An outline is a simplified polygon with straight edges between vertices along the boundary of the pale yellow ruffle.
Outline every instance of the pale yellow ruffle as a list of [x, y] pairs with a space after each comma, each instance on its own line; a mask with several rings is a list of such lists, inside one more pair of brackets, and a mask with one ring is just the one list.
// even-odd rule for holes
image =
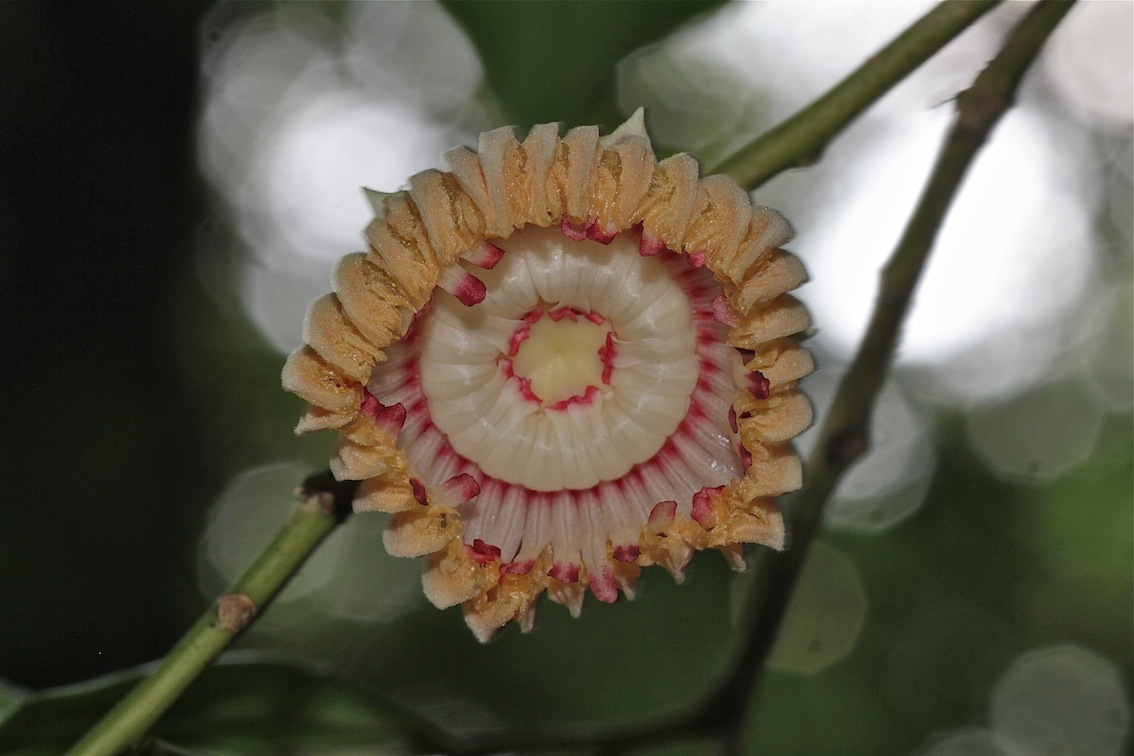
[[355, 509], [395, 512], [384, 542], [393, 555], [429, 557], [423, 585], [428, 598], [441, 608], [462, 603], [469, 628], [484, 641], [511, 619], [529, 628], [537, 599], [544, 592], [577, 613], [588, 581], [584, 566], [576, 583], [565, 583], [547, 576], [553, 562], [550, 547], [525, 574], [505, 571], [499, 561], [478, 562], [460, 540], [462, 528], [454, 503], [430, 488], [424, 504], [414, 496], [405, 456], [396, 446], [396, 435], [380, 428], [361, 410], [370, 373], [385, 359], [384, 348], [405, 335], [414, 316], [438, 288], [464, 278], [458, 260], [476, 261], [487, 243], [527, 226], [563, 225], [570, 232], [602, 240], [640, 226], [644, 255], [666, 247], [709, 269], [722, 286], [727, 304], [719, 316], [730, 324], [728, 344], [753, 353], [745, 367], [767, 379], [768, 395], [762, 398], [740, 388], [734, 403], [739, 439], [753, 460], [744, 477], [708, 494], [696, 518], [681, 515], [642, 525], [638, 558], [629, 564], [608, 553], [608, 563], [624, 593], [631, 594], [642, 565], [659, 564], [678, 577], [696, 549], [719, 548], [734, 566], [743, 566], [740, 544], [758, 543], [782, 550], [786, 531], [774, 497], [801, 486], [801, 465], [789, 442], [811, 422], [811, 406], [795, 389], [796, 381], [814, 369], [809, 353], [792, 339], [811, 326], [805, 307], [787, 293], [807, 277], [799, 259], [779, 248], [793, 235], [789, 224], [774, 211], [751, 205], [748, 194], [726, 176], [700, 178], [696, 160], [682, 153], [657, 163], [639, 117], [602, 141], [596, 126], [578, 127], [561, 138], [554, 123], [535, 126], [521, 143], [509, 127], [482, 133], [477, 152], [458, 147], [445, 155], [449, 171], [428, 170], [411, 177], [408, 190], [384, 196], [379, 215], [366, 230], [370, 251], [346, 256], [334, 272], [334, 293], [317, 301], [308, 313], [304, 346], [288, 357], [282, 384], [310, 404], [296, 432], [338, 428], [342, 437], [331, 467], [337, 478], [363, 480]]

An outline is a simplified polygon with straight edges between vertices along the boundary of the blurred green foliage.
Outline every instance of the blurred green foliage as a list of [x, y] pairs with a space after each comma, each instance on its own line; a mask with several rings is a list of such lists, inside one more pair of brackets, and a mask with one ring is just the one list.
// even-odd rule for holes
[[603, 2], [480, 0], [476, 2], [445, 0], [443, 6], [466, 30], [479, 52], [493, 93], [500, 105], [504, 121], [525, 130], [537, 123], [564, 121], [571, 125], [594, 123], [612, 127], [625, 120], [615, 102], [615, 64], [634, 50], [661, 39], [691, 19], [722, 6], [724, 0], [654, 0], [648, 4], [631, 0], [610, 0]]

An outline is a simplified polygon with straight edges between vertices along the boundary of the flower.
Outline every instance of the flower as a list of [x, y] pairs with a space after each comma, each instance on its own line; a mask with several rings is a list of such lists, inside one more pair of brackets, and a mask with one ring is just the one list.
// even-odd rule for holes
[[571, 129], [562, 139], [555, 124], [536, 125], [521, 143], [507, 127], [481, 134], [478, 153], [459, 147], [446, 154], [449, 172], [428, 170], [411, 177], [408, 191], [371, 195], [378, 215], [366, 230], [370, 251], [345, 256], [333, 276], [335, 292], [315, 302], [307, 317], [304, 346], [288, 357], [283, 384], [310, 404], [296, 432], [337, 428], [341, 439], [331, 468], [337, 478], [361, 481], [354, 509], [393, 513], [383, 542], [393, 556], [428, 557], [422, 585], [438, 608], [463, 604], [466, 623], [483, 642], [512, 619], [530, 630], [537, 600], [544, 591], [578, 615], [587, 587], [603, 603], [632, 595], [641, 567], [659, 563], [679, 580], [694, 551], [715, 547], [739, 570], [745, 542], [783, 549], [786, 529], [774, 498], [801, 485], [801, 469], [790, 441], [811, 422], [811, 407], [794, 385], [814, 368], [809, 353], [791, 338], [810, 327], [806, 309], [787, 293], [806, 279], [799, 260], [778, 248], [792, 236], [790, 226], [775, 212], [751, 205], [747, 193], [726, 176], [700, 178], [696, 161], [684, 153], [656, 162], [640, 112], [604, 139], [594, 125]]

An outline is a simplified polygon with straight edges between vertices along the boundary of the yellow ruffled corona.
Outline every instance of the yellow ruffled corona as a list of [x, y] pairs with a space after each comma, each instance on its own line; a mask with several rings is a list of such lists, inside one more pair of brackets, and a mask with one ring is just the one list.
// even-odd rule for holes
[[555, 124], [536, 125], [521, 143], [509, 127], [481, 134], [478, 152], [458, 147], [445, 155], [449, 172], [425, 171], [411, 178], [409, 191], [371, 195], [378, 215], [365, 232], [371, 249], [343, 258], [333, 276], [335, 292], [315, 302], [307, 317], [304, 346], [288, 357], [283, 384], [310, 404], [296, 431], [337, 429], [341, 439], [331, 468], [338, 479], [361, 481], [354, 509], [392, 513], [384, 544], [393, 556], [426, 557], [424, 592], [438, 608], [462, 604], [467, 624], [482, 642], [513, 619], [529, 630], [542, 592], [578, 614], [587, 588], [603, 603], [632, 595], [641, 567], [659, 563], [678, 579], [695, 550], [716, 548], [739, 569], [745, 542], [783, 549], [786, 531], [774, 497], [801, 486], [800, 463], [789, 442], [811, 422], [811, 407], [794, 385], [814, 368], [810, 356], [793, 338], [810, 327], [807, 311], [788, 292], [806, 280], [801, 262], [779, 247], [791, 237], [791, 227], [775, 211], [752, 206], [746, 192], [726, 176], [700, 178], [696, 161], [684, 153], [656, 162], [640, 112], [606, 138], [593, 126], [574, 128], [561, 138]]

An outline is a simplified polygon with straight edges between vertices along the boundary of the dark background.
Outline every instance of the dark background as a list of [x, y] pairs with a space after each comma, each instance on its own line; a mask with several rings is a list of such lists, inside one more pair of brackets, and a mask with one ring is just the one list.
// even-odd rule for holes
[[[35, 688], [79, 680], [161, 656], [200, 610], [194, 551], [209, 506], [233, 469], [270, 458], [272, 451], [287, 443], [301, 403], [278, 390], [282, 359], [254, 333], [231, 300], [203, 286], [198, 249], [230, 233], [201, 181], [194, 152], [199, 89], [201, 23], [212, 3], [0, 3], [0, 243], [5, 329], [3, 456], [8, 503], [0, 512], [0, 593], [8, 620], [0, 623], [0, 677]], [[506, 4], [518, 22], [557, 32], [534, 35], [530, 44], [504, 44], [499, 2], [452, 5], [457, 20], [484, 30], [493, 55], [486, 62], [487, 74], [510, 92], [512, 123], [552, 121], [574, 113], [578, 122], [614, 120], [611, 68], [620, 57], [718, 2], [658, 2], [647, 15], [637, 3], [604, 3], [605, 24], [596, 25], [572, 3]], [[540, 69], [524, 60], [569, 53], [577, 75], [560, 77], [564, 85], [542, 86]], [[586, 37], [594, 54], [576, 55], [576, 40]], [[240, 13], [272, 4], [238, 3]]]
[[196, 398], [177, 366], [177, 302], [193, 290], [190, 254], [206, 205], [195, 173], [193, 136], [197, 86], [197, 26], [208, 6], [194, 3], [120, 4], [0, 3], [0, 278], [3, 288], [3, 429], [4, 503], [0, 511], [0, 677], [35, 687], [74, 681], [162, 655], [199, 608], [194, 592], [175, 588], [193, 584], [193, 541], [203, 522], [203, 501], [219, 483], [208, 472]]

